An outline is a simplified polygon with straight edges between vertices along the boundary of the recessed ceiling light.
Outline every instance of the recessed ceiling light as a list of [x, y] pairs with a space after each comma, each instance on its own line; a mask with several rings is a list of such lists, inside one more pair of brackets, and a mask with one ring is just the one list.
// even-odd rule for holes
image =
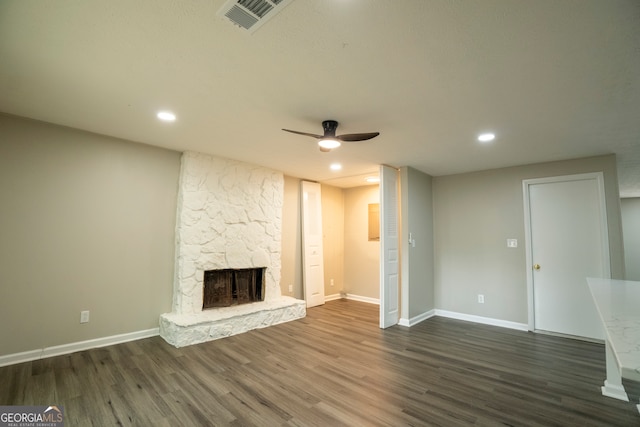
[[330, 165], [330, 169], [334, 171], [337, 171], [342, 169], [342, 165], [338, 163], [334, 163]]
[[176, 117], [174, 113], [167, 111], [161, 111], [157, 113], [157, 118], [163, 121], [170, 122], [176, 121]]
[[378, 177], [371, 176], [366, 178], [365, 181], [371, 183], [378, 183], [380, 182], [380, 178]]
[[495, 134], [491, 133], [482, 133], [484, 134], [480, 134], [477, 139], [481, 142], [489, 142], [494, 140], [495, 138]]

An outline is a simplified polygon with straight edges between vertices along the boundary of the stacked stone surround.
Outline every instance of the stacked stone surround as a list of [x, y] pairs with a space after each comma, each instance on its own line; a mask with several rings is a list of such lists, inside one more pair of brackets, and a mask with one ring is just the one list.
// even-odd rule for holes
[[[193, 152], [184, 152], [182, 159], [176, 226], [176, 259], [172, 313], [163, 314], [160, 319], [160, 335], [168, 342], [178, 347], [216, 339], [304, 317], [306, 313], [306, 302], [281, 295], [280, 288], [282, 217], [284, 179], [282, 173], [256, 166]], [[230, 307], [202, 311], [204, 270], [233, 268], [259, 268], [266, 267], [264, 301]]]

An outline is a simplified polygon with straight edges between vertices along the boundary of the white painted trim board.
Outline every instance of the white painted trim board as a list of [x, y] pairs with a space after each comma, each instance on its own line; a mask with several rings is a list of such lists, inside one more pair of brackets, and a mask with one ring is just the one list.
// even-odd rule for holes
[[436, 309], [434, 315], [444, 317], [460, 320], [489, 325], [524, 331], [529, 331], [527, 324], [491, 318], [461, 313], [453, 312], [445, 310]]
[[411, 327], [436, 315], [436, 311], [437, 310], [433, 309], [426, 312], [413, 317], [409, 319], [405, 318], [400, 318], [398, 324], [401, 326]]
[[159, 328], [154, 328], [145, 330], [122, 334], [55, 346], [40, 349], [17, 353], [0, 356], [0, 367], [67, 354], [85, 350], [113, 345], [155, 336], [159, 336]]
[[[151, 329], [67, 344], [0, 356], [0, 367], [67, 354], [90, 349], [108, 346], [151, 337], [159, 335], [159, 328]], [[399, 319], [399, 325], [409, 327], [413, 326], [434, 316], [438, 316], [489, 325], [524, 331], [528, 331], [528, 325], [526, 324], [443, 310], [434, 309], [408, 319], [403, 318]], [[346, 299], [379, 305], [379, 299], [355, 295], [346, 294]], [[325, 298], [326, 301], [341, 299], [341, 294], [334, 294]]]
[[362, 302], [379, 305], [380, 304], [380, 300], [376, 298], [362, 296], [351, 294], [345, 294], [345, 299], [357, 301]]

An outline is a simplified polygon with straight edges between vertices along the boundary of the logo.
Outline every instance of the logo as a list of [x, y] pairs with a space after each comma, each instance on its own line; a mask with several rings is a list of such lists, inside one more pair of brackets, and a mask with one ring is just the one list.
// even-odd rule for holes
[[0, 406], [0, 427], [64, 427], [64, 412], [63, 407], [51, 405], [53, 406]]

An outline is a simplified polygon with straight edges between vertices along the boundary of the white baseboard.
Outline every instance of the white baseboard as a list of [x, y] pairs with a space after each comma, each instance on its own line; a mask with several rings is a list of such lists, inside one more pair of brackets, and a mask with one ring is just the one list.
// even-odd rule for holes
[[501, 327], [524, 331], [528, 331], [528, 325], [526, 324], [479, 316], [436, 309], [434, 314], [438, 316], [484, 324]]
[[85, 350], [113, 345], [159, 335], [159, 327], [151, 329], [116, 335], [78, 342], [55, 346], [34, 350], [0, 356], [0, 367], [36, 360], [72, 353]]
[[351, 300], [363, 302], [373, 304], [379, 305], [380, 303], [379, 299], [375, 298], [368, 297], [355, 295], [346, 293], [346, 299]]
[[410, 327], [415, 325], [436, 315], [436, 311], [437, 310], [433, 309], [409, 319], [405, 318], [400, 318], [398, 325]]
[[325, 302], [341, 299], [342, 297], [340, 293], [338, 293], [334, 294], [325, 296]]
[[[0, 356], [0, 367], [72, 353], [85, 350], [113, 345], [159, 335], [159, 327], [145, 330], [111, 336], [45, 348]], [[403, 318], [399, 319], [399, 325], [411, 327], [434, 316], [438, 316], [519, 330], [528, 332], [528, 325], [520, 323], [443, 310], [435, 309], [421, 314], [410, 319]], [[350, 294], [346, 294], [346, 299], [380, 305], [379, 299]], [[330, 301], [342, 298], [342, 294], [333, 294], [325, 297], [325, 301]]]

